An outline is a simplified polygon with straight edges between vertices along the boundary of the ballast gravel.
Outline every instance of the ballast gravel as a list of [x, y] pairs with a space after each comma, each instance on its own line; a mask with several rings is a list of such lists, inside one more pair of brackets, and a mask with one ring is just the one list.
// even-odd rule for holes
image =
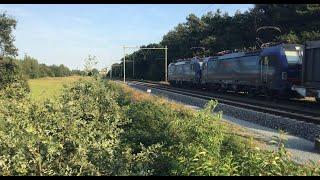
[[[315, 124], [303, 122], [288, 118], [246, 109], [219, 103], [215, 110], [216, 111], [222, 111], [224, 120], [230, 123], [241, 126], [256, 138], [265, 142], [267, 150], [273, 150], [277, 149], [276, 145], [270, 143], [275, 137], [279, 137], [280, 129], [286, 133], [284, 136], [287, 141], [285, 145], [287, 149], [292, 155], [293, 160], [299, 163], [305, 163], [309, 161], [320, 162], [320, 154], [318, 154], [314, 148], [314, 138], [320, 135], [320, 126]], [[150, 94], [160, 96], [172, 101], [180, 103], [194, 109], [198, 109], [202, 108], [209, 101], [198, 98], [175, 93], [148, 87], [128, 82], [128, 85], [140, 91], [147, 92], [147, 89], [152, 89]]]

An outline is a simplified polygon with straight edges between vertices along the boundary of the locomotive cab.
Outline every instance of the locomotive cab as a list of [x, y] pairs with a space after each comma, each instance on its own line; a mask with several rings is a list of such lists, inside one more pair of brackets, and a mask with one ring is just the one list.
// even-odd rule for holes
[[281, 55], [284, 55], [287, 61], [287, 80], [293, 85], [300, 85], [301, 83], [301, 74], [302, 66], [303, 50], [303, 46], [301, 45], [290, 44], [286, 44], [283, 48], [283, 54]]
[[178, 62], [169, 64], [169, 70], [168, 72], [169, 78], [168, 78], [171, 85], [176, 86], [181, 86], [185, 85], [192, 86], [196, 86], [200, 85], [201, 77], [201, 65], [202, 63], [200, 58], [195, 57], [191, 59], [178, 60]]
[[260, 67], [261, 82], [266, 88], [270, 89], [280, 96], [286, 96], [288, 97], [295, 96], [298, 94], [291, 90], [292, 85], [297, 85], [301, 83], [300, 79], [301, 75], [303, 49], [303, 45], [291, 44], [281, 44], [276, 46], [265, 48], [261, 51], [260, 58], [261, 58], [260, 63], [261, 69]]

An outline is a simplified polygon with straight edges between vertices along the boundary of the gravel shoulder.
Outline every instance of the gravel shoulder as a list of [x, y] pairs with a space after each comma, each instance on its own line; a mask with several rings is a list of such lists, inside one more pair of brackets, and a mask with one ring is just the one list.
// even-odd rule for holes
[[[263, 146], [261, 148], [269, 150], [276, 150], [277, 146], [270, 142], [280, 136], [280, 132], [277, 130], [277, 126], [274, 128], [267, 127], [263, 125], [264, 123], [249, 121], [245, 118], [238, 118], [239, 116], [234, 117], [233, 114], [235, 113], [227, 114], [224, 113], [223, 120], [236, 126], [239, 126], [246, 130], [253, 138], [262, 142]], [[320, 162], [320, 154], [316, 153], [314, 149], [314, 142], [310, 140], [285, 132], [284, 137], [286, 140], [285, 146], [288, 151], [292, 156], [292, 159], [298, 163], [316, 162]], [[203, 105], [208, 101], [197, 98], [187, 96], [171, 92], [156, 89], [152, 89], [151, 94], [163, 97], [171, 101], [185, 105], [193, 109], [197, 110], [203, 107]], [[136, 89], [141, 91], [146, 92], [147, 88], [141, 85], [134, 84], [129, 82], [128, 85]], [[232, 109], [232, 107], [228, 106], [229, 107], [219, 108], [219, 112], [221, 109], [223, 112], [228, 111], [235, 111], [236, 108]], [[268, 120], [267, 115], [264, 115], [261, 121], [265, 121], [270, 123]], [[258, 112], [252, 112], [253, 116], [257, 116], [256, 113]], [[281, 118], [280, 116], [276, 118]], [[222, 105], [222, 107], [226, 105]]]

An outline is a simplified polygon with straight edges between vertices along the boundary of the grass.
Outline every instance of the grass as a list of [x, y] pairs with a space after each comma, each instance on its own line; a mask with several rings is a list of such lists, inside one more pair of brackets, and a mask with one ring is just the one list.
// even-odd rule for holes
[[[162, 152], [173, 155], [174, 165], [168, 165], [173, 167], [170, 172], [174, 175], [290, 175], [319, 174], [318, 164], [297, 164], [291, 159], [291, 155], [285, 149], [282, 143], [284, 139], [280, 136], [277, 140], [278, 145], [278, 149], [271, 151], [266, 149], [266, 142], [260, 139], [238, 125], [231, 124], [225, 121], [216, 120], [209, 118], [206, 114], [187, 107], [182, 104], [173, 102], [161, 97], [151, 95], [144, 92], [137, 91], [126, 85], [119, 83], [125, 94], [129, 94], [132, 104], [128, 107], [133, 109], [126, 114], [136, 125], [130, 126], [132, 132], [129, 133], [129, 139], [136, 143], [134, 147], [139, 143], [162, 142], [169, 144], [175, 142], [169, 148], [168, 153], [165, 148]], [[167, 165], [169, 161], [157, 161], [157, 163]], [[162, 171], [157, 172], [161, 175]], [[180, 144], [177, 147], [175, 143]], [[163, 174], [167, 174], [166, 170]], [[156, 121], [154, 123], [149, 121]]]
[[[164, 97], [158, 96], [154, 96], [147, 94], [148, 93], [138, 91], [127, 85], [125, 85], [121, 83], [117, 84], [121, 87], [124, 92], [132, 95], [132, 101], [135, 102], [147, 101], [148, 100], [150, 101], [159, 103], [159, 104], [168, 106], [171, 109], [183, 112], [183, 111], [192, 113], [193, 115], [197, 110], [187, 107], [183, 104], [182, 103], [174, 102], [168, 100]], [[215, 122], [215, 123], [220, 124], [224, 127], [226, 127], [225, 132], [223, 133], [236, 136], [244, 140], [248, 140], [252, 138], [252, 142], [251, 143], [255, 146], [259, 146], [257, 147], [263, 148], [266, 146], [265, 142], [260, 139], [254, 137], [253, 134], [247, 131], [239, 125], [233, 124], [230, 123], [222, 119], [222, 121]]]
[[[111, 174], [115, 168], [119, 169], [129, 176], [132, 171], [136, 175], [153, 173], [155, 175], [297, 175], [319, 175], [319, 166], [311, 164], [307, 166], [294, 164], [290, 159], [283, 146], [279, 146], [278, 152], [260, 150], [256, 141], [241, 127], [232, 125], [220, 120], [221, 116], [212, 116], [210, 111], [216, 105], [211, 101], [205, 111], [198, 112], [181, 104], [172, 102], [164, 98], [155, 97], [149, 94], [138, 91], [124, 84], [117, 86], [88, 78], [84, 78], [88, 80], [77, 83], [65, 90], [65, 99], [59, 98], [41, 105], [37, 102], [35, 107], [26, 99], [22, 99], [23, 105], [6, 97], [0, 100], [0, 121], [11, 123], [8, 125], [4, 124], [0, 134], [10, 134], [10, 136], [2, 138], [5, 150], [3, 157], [8, 157], [7, 159], [0, 161], [0, 174], [14, 174], [53, 173], [58, 174], [68, 172], [62, 168], [69, 167], [77, 173], [86, 175], [96, 173], [100, 175], [100, 169]], [[41, 102], [45, 99], [61, 95], [63, 84], [70, 84], [82, 77], [66, 77], [64, 78], [44, 78], [29, 81], [31, 88], [31, 96]], [[32, 157], [32, 147], [39, 148], [38, 156], [40, 160], [31, 161], [23, 157]], [[16, 147], [23, 150], [20, 156], [12, 155], [10, 147]], [[75, 145], [70, 148], [72, 153], [65, 153], [58, 147], [69, 147], [69, 143]], [[71, 134], [68, 143], [64, 142], [64, 133], [61, 129]], [[120, 145], [110, 146], [106, 143], [100, 145], [99, 142], [109, 142], [110, 141], [117, 141]], [[72, 156], [79, 151], [76, 147], [85, 147], [81, 156]], [[54, 156], [40, 153], [43, 144], [45, 150], [49, 150]], [[108, 136], [101, 135], [108, 134], [108, 130], [112, 132], [122, 132], [122, 134], [112, 134]], [[115, 151], [110, 155], [119, 158], [109, 161], [109, 153]], [[88, 135], [94, 137], [100, 137], [98, 142], [95, 138], [87, 139]], [[21, 163], [25, 163], [24, 169], [20, 170]], [[86, 154], [95, 154], [96, 152], [100, 153], [91, 157]], [[119, 124], [107, 124], [110, 122], [119, 122]], [[62, 156], [62, 160], [54, 158]], [[76, 121], [69, 121], [76, 118]], [[108, 127], [102, 130], [101, 127]], [[52, 107], [57, 107], [52, 111]], [[8, 139], [13, 137], [18, 139]], [[42, 143], [40, 147], [38, 142]]]
[[63, 87], [63, 85], [66, 85], [76, 81], [80, 79], [85, 77], [77, 76], [70, 76], [68, 77], [48, 77], [36, 79], [32, 79], [28, 81], [31, 91], [31, 98], [37, 101], [42, 101], [48, 98], [51, 98], [57, 96], [61, 91]]

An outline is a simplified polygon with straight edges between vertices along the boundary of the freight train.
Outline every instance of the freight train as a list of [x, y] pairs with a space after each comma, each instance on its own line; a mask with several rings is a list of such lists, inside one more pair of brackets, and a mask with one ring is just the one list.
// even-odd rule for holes
[[[268, 97], [287, 98], [294, 97], [301, 97], [307, 95], [298, 91], [304, 88], [302, 78], [303, 74], [302, 73], [305, 45], [280, 43], [272, 46], [262, 48], [256, 51], [244, 52], [234, 52], [203, 58], [196, 57], [189, 59], [182, 59], [177, 61], [179, 62], [170, 63], [168, 67], [168, 81], [173, 86], [190, 86], [218, 91], [225, 91], [244, 92], [250, 95], [265, 95]], [[320, 97], [320, 90], [318, 95], [314, 95], [318, 101]]]
[[305, 44], [303, 60], [302, 67], [301, 72], [302, 70], [301, 77], [301, 82], [300, 84], [296, 84], [292, 86], [292, 90], [298, 92], [301, 96], [306, 97], [315, 97], [316, 101], [320, 104], [320, 41], [307, 41]]

